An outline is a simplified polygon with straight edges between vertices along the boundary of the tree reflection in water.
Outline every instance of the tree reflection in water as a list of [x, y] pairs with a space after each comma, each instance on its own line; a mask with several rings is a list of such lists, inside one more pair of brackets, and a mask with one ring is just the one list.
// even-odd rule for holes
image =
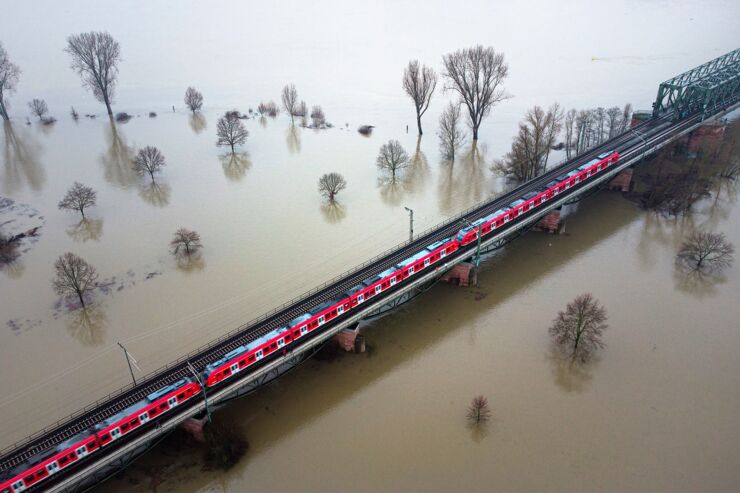
[[407, 188], [407, 179], [406, 175], [396, 175], [395, 178], [391, 176], [385, 176], [378, 178], [378, 187], [380, 191], [381, 198], [387, 205], [396, 206], [400, 205], [405, 195]]
[[152, 181], [139, 186], [139, 196], [146, 202], [156, 207], [162, 208], [170, 204], [171, 187], [166, 184], [162, 184]]
[[102, 303], [91, 303], [80, 309], [75, 310], [67, 314], [67, 329], [72, 337], [85, 346], [96, 346], [100, 345], [104, 342], [106, 329], [108, 325], [108, 320]]
[[133, 149], [128, 146], [122, 133], [121, 134], [112, 117], [110, 118], [105, 133], [106, 139], [108, 146], [107, 151], [102, 155], [100, 159], [104, 167], [104, 177], [109, 183], [122, 188], [128, 188], [136, 182], [137, 178], [132, 166], [133, 162]]
[[201, 113], [198, 112], [191, 114], [189, 120], [189, 124], [192, 130], [195, 134], [199, 134], [203, 132], [207, 127], [207, 122], [204, 116]]
[[409, 165], [404, 171], [405, 180], [404, 185], [409, 193], [421, 192], [426, 185], [430, 176], [430, 168], [426, 156], [420, 147], [421, 141], [421, 135], [417, 140], [415, 151], [411, 156], [409, 160]]
[[321, 205], [320, 210], [325, 219], [329, 223], [334, 224], [339, 222], [345, 218], [347, 214], [345, 207], [338, 202], [339, 201], [333, 200], [335, 201], [330, 201]]
[[225, 177], [230, 180], [235, 181], [239, 181], [245, 176], [246, 172], [251, 166], [251, 162], [247, 151], [236, 153], [227, 153], [221, 156], [220, 157]]
[[76, 242], [98, 241], [102, 235], [103, 219], [93, 219], [85, 218], [75, 225], [72, 226], [66, 230], [67, 234]]
[[0, 270], [8, 277], [12, 279], [20, 279], [25, 271], [25, 265], [18, 259], [17, 259], [7, 263], [0, 264]]
[[21, 190], [25, 184], [32, 190], [37, 191], [42, 190], [45, 180], [45, 172], [39, 161], [41, 147], [25, 128], [14, 129], [10, 122], [5, 121], [3, 125], [4, 134], [3, 153], [4, 175], [3, 179], [4, 187], [4, 193], [10, 194]]
[[291, 125], [286, 133], [286, 137], [287, 149], [291, 154], [295, 154], [300, 153], [301, 149], [300, 131], [297, 126]]
[[177, 268], [183, 272], [188, 273], [192, 273], [203, 270], [205, 266], [205, 263], [201, 251], [199, 251], [190, 255], [183, 255], [177, 256], [176, 261]]
[[559, 349], [553, 345], [550, 348], [546, 356], [550, 363], [555, 382], [561, 389], [568, 393], [574, 392], [579, 393], [583, 392], [588, 386], [593, 378], [592, 371], [598, 364], [600, 360], [599, 355], [594, 355], [585, 363], [575, 360], [569, 356], [564, 356]]

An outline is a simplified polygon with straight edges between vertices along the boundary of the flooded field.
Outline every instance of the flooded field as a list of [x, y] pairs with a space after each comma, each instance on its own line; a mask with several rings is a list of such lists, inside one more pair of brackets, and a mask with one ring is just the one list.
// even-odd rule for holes
[[[414, 209], [417, 233], [503, 189], [505, 183], [490, 171], [491, 162], [507, 151], [520, 117], [534, 104], [582, 108], [631, 104], [648, 109], [660, 81], [736, 47], [738, 8], [734, 2], [680, 2], [671, 6], [633, 1], [589, 8], [543, 4], [538, 7], [477, 5], [480, 15], [446, 11], [441, 5], [419, 12], [406, 3], [388, 7], [336, 5], [312, 25], [316, 7], [297, 3], [287, 21], [277, 7], [234, 4], [192, 14], [156, 6], [45, 5], [54, 21], [38, 37], [30, 28], [34, 7], [16, 5], [0, 21], [0, 40], [24, 71], [11, 114], [0, 139], [0, 225], [14, 232], [40, 226], [16, 264], [0, 271], [0, 447], [5, 446], [130, 382], [119, 341], [136, 357], [141, 376], [407, 238], [407, 207]], [[310, 361], [283, 379], [219, 412], [245, 432], [251, 447], [243, 460], [227, 474], [201, 471], [197, 452], [172, 455], [160, 447], [99, 491], [150, 491], [155, 480], [158, 491], [599, 490], [738, 491], [740, 393], [738, 261], [721, 284], [686, 287], [676, 277], [673, 259], [681, 240], [697, 225], [709, 225], [740, 246], [739, 210], [733, 193], [721, 197], [720, 207], [705, 203], [688, 219], [673, 221], [640, 210], [616, 193], [601, 193], [580, 203], [563, 236], [529, 234], [486, 262], [477, 289], [439, 285], [397, 313], [373, 322], [366, 330], [372, 355], [347, 355], [333, 362]], [[399, 87], [403, 66], [413, 57], [440, 69], [441, 54], [478, 42], [505, 52], [511, 74], [505, 86], [513, 96], [482, 123], [478, 157], [463, 156], [451, 167], [440, 158], [435, 132], [438, 115], [452, 95], [439, 89], [424, 120], [425, 136], [417, 140], [412, 104]], [[67, 34], [89, 28], [109, 30], [120, 42], [124, 53], [115, 108], [136, 115], [129, 123], [111, 123], [71, 70], [62, 49]], [[607, 347], [596, 362], [574, 375], [550, 351], [546, 327], [566, 302], [590, 290], [608, 309]], [[308, 105], [321, 104], [335, 128], [320, 130], [291, 127], [289, 117], [245, 120], [250, 138], [235, 160], [216, 147], [215, 123], [224, 110], [255, 108], [260, 101], [278, 100], [281, 86], [293, 81]], [[102, 280], [87, 315], [68, 310], [51, 288], [55, 258], [70, 250], [97, 267]], [[397, 186], [384, 184], [374, 163], [379, 147], [390, 139], [399, 139], [414, 161]], [[169, 240], [179, 226], [198, 230], [205, 244], [201, 261], [183, 268], [169, 253]], [[85, 225], [77, 214], [57, 210], [57, 204], [74, 180], [94, 187], [99, 198]], [[131, 171], [132, 154], [146, 145], [157, 145], [168, 162], [155, 187]], [[488, 396], [494, 418], [481, 433], [465, 427], [464, 409], [476, 393]], [[327, 206], [315, 188], [319, 175], [334, 170], [349, 182], [336, 207]], [[44, 96], [58, 121], [54, 126], [26, 125], [26, 100]], [[191, 116], [181, 102], [184, 89], [192, 83], [207, 99], [202, 115]], [[616, 17], [619, 34], [583, 43], [583, 35], [608, 16]], [[70, 106], [98, 116], [74, 122], [68, 115]], [[362, 123], [376, 126], [369, 138], [355, 132]], [[513, 28], [526, 13], [532, 33]]]

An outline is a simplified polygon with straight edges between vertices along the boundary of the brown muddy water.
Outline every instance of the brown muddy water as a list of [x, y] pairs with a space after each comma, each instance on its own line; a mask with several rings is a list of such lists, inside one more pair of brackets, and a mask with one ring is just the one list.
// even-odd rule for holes
[[[407, 238], [406, 206], [414, 209], [417, 233], [501, 190], [506, 185], [488, 170], [492, 161], [506, 151], [524, 110], [535, 104], [585, 108], [630, 103], [648, 109], [660, 81], [735, 48], [739, 7], [735, 1], [659, 3], [623, 1], [604, 6], [479, 4], [476, 17], [440, 4], [421, 11], [404, 2], [390, 6], [290, 4], [293, 16], [272, 5], [227, 4], [197, 12], [158, 5], [45, 4], [48, 19], [39, 30], [31, 5], [12, 5], [0, 20], [0, 40], [24, 72], [12, 109], [13, 122], [0, 136], [0, 195], [15, 202], [1, 209], [0, 223], [11, 232], [42, 226], [15, 266], [0, 271], [0, 444], [5, 446], [128, 383], [130, 379], [118, 340], [137, 358], [141, 376]], [[136, 463], [122, 478], [100, 486], [104, 491], [163, 491], [596, 490], [731, 491], [740, 489], [740, 395], [738, 261], [717, 285], [688, 287], [676, 277], [672, 258], [683, 237], [695, 227], [712, 227], [740, 246], [739, 211], [734, 194], [700, 207], [688, 220], [672, 221], [641, 211], [615, 193], [602, 193], [581, 202], [561, 236], [529, 234], [486, 262], [477, 288], [463, 289], [440, 285], [393, 315], [371, 322], [366, 331], [373, 355], [347, 355], [331, 363], [310, 361], [281, 380], [219, 412], [218, 418], [234, 421], [250, 441], [248, 455], [228, 473], [201, 472], [198, 453], [156, 450]], [[482, 125], [478, 159], [463, 158], [451, 168], [440, 161], [435, 135], [438, 113], [452, 94], [438, 92], [425, 119], [425, 136], [417, 142], [412, 107], [399, 86], [402, 67], [412, 57], [439, 68], [441, 54], [478, 42], [505, 51], [512, 72], [506, 87], [514, 97], [496, 109]], [[116, 108], [137, 116], [126, 124], [111, 124], [69, 68], [62, 50], [66, 34], [88, 28], [107, 29], [121, 42], [124, 55]], [[575, 374], [550, 353], [546, 328], [558, 309], [580, 292], [592, 291], [608, 308], [607, 346], [597, 361]], [[333, 130], [291, 129], [288, 118], [245, 121], [251, 136], [237, 160], [227, 159], [215, 145], [216, 118], [232, 106], [244, 111], [264, 100], [279, 100], [280, 87], [291, 80], [309, 105], [322, 104]], [[60, 303], [50, 286], [54, 259], [69, 250], [95, 264], [103, 281], [85, 318]], [[397, 138], [416, 160], [397, 187], [381, 182], [373, 161], [381, 144]], [[98, 203], [83, 226], [75, 214], [58, 211], [55, 205], [75, 179], [98, 190]], [[172, 232], [182, 226], [200, 231], [205, 246], [201, 262], [182, 267], [167, 252]], [[169, 163], [155, 187], [131, 174], [130, 155], [147, 144], [159, 146]], [[314, 188], [319, 175], [338, 170], [349, 181], [336, 207], [327, 207]], [[481, 431], [469, 430], [464, 421], [465, 407], [475, 394], [487, 395], [495, 418]], [[52, 128], [25, 124], [25, 101], [44, 96], [58, 121]], [[203, 90], [207, 102], [201, 117], [188, 116], [180, 100], [189, 83]], [[584, 34], [606, 18], [614, 19], [621, 33], [584, 42]], [[98, 117], [73, 122], [68, 115], [70, 105]], [[534, 33], [517, 28], [524, 15], [533, 15]], [[361, 123], [377, 126], [368, 139], [354, 131]]]

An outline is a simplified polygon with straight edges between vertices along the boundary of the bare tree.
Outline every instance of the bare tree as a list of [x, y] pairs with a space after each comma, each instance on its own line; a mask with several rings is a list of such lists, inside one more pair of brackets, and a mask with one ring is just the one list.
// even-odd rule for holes
[[162, 169], [166, 164], [164, 156], [156, 147], [151, 146], [147, 146], [144, 148], [139, 150], [139, 151], [134, 159], [133, 166], [134, 171], [139, 175], [143, 175], [147, 173], [150, 175], [152, 182], [154, 182], [154, 175], [162, 171]]
[[550, 151], [553, 146], [562, 126], [563, 113], [556, 102], [546, 111], [536, 106], [528, 111], [523, 122], [519, 124], [519, 131], [512, 144], [511, 151], [493, 167], [505, 175], [518, 181], [526, 181], [542, 174], [546, 169]]
[[418, 132], [422, 136], [421, 118], [428, 108], [439, 77], [431, 67], [420, 65], [419, 60], [412, 60], [404, 70], [402, 82], [403, 89], [413, 100], [416, 112]]
[[301, 117], [305, 117], [308, 113], [307, 104], [302, 99], [298, 105], [295, 111], [295, 116]]
[[7, 96], [15, 92], [16, 86], [18, 82], [21, 71], [17, 65], [11, 62], [5, 49], [0, 42], [0, 115], [5, 121], [9, 121]]
[[288, 113], [291, 117], [291, 123], [294, 123], [294, 116], [296, 116], [296, 112], [298, 109], [298, 96], [297, 91], [294, 84], [285, 85], [282, 91], [282, 100], [283, 106]]
[[470, 405], [468, 407], [466, 415], [467, 419], [472, 423], [470, 424], [478, 425], [483, 423], [490, 419], [491, 415], [491, 412], [489, 408], [487, 398], [481, 395], [480, 395], [473, 398]]
[[184, 97], [184, 101], [187, 107], [194, 113], [202, 108], [203, 102], [203, 95], [193, 87], [188, 87]]
[[382, 170], [390, 172], [392, 176], [392, 180], [395, 181], [397, 172], [409, 166], [409, 160], [407, 152], [404, 150], [399, 141], [395, 140], [389, 140], [389, 142], [381, 146], [376, 162], [378, 168]]
[[626, 131], [631, 126], [632, 112], [632, 106], [630, 103], [626, 103], [623, 109], [619, 127], [619, 132], [617, 133], [622, 133]]
[[502, 85], [508, 74], [508, 67], [504, 60], [504, 53], [498, 53], [491, 47], [484, 48], [481, 44], [471, 48], [466, 48], [443, 56], [443, 62], [445, 69], [444, 75], [448, 81], [448, 88], [458, 93], [462, 103], [466, 104], [470, 124], [473, 130], [473, 140], [477, 141], [479, 127], [484, 117], [488, 115], [492, 107], [499, 102], [509, 97], [503, 89]]
[[68, 252], [60, 256], [57, 260], [54, 265], [56, 277], [53, 281], [53, 287], [56, 293], [61, 296], [73, 295], [77, 295], [82, 306], [85, 306], [84, 294], [95, 288], [98, 275], [95, 268], [84, 260], [73, 253]]
[[439, 123], [439, 129], [438, 133], [440, 144], [440, 151], [444, 158], [452, 162], [455, 158], [456, 150], [464, 144], [465, 138], [459, 127], [460, 115], [460, 105], [450, 102], [440, 116]]
[[218, 146], [224, 146], [229, 145], [233, 154], [235, 151], [235, 145], [241, 145], [245, 143], [249, 133], [243, 124], [241, 120], [228, 113], [218, 120], [217, 127], [217, 134], [218, 138], [217, 143]]
[[71, 68], [82, 77], [83, 85], [91, 90], [96, 99], [105, 103], [109, 115], [113, 115], [111, 104], [113, 100], [115, 87], [117, 82], [118, 64], [121, 59], [119, 43], [107, 32], [91, 32], [68, 36], [65, 51], [72, 57]]
[[311, 111], [310, 116], [313, 122], [313, 126], [316, 128], [323, 126], [326, 122], [325, 115], [321, 107], [317, 105], [312, 107]]
[[96, 205], [96, 192], [91, 188], [76, 181], [71, 188], [67, 192], [62, 200], [58, 204], [58, 208], [61, 210], [78, 210], [82, 215], [83, 219], [85, 218], [84, 209]]
[[694, 231], [683, 243], [677, 255], [677, 262], [681, 263], [693, 270], [708, 273], [717, 272], [723, 270], [731, 265], [733, 261], [734, 251], [734, 246], [726, 238], [724, 234], [698, 231]]
[[347, 186], [347, 182], [341, 174], [334, 172], [329, 173], [321, 176], [318, 182], [318, 189], [322, 196], [326, 197], [330, 202], [334, 202], [336, 195]]
[[621, 121], [621, 111], [617, 105], [606, 110], [606, 122], [608, 138], [612, 139], [611, 138], [619, 134], [620, 127]]
[[262, 102], [259, 104], [257, 110], [260, 116], [268, 116], [273, 117], [277, 116], [278, 110], [278, 105], [273, 101], [267, 102], [269, 103]]
[[577, 112], [575, 109], [570, 109], [565, 115], [564, 121], [565, 137], [565, 144], [566, 156], [568, 160], [572, 157], [575, 143], [574, 142], [574, 125], [576, 120]]
[[197, 232], [185, 228], [181, 228], [176, 231], [169, 245], [173, 248], [172, 252], [176, 255], [183, 254], [189, 257], [198, 251], [202, 247], [201, 238]]
[[586, 361], [591, 357], [596, 350], [605, 346], [602, 341], [603, 333], [608, 326], [606, 323], [607, 317], [605, 309], [589, 292], [578, 296], [568, 304], [565, 311], [560, 311], [548, 331], [561, 351], [567, 354], [575, 360]]
[[46, 113], [48, 113], [48, 107], [45, 101], [41, 99], [34, 98], [33, 100], [28, 103], [28, 105], [33, 115], [37, 116], [41, 120], [43, 119]]

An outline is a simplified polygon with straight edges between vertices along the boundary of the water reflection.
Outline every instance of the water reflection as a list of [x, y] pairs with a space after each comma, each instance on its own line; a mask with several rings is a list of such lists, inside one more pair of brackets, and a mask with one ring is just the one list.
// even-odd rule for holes
[[200, 271], [204, 269], [205, 264], [201, 250], [190, 255], [183, 255], [177, 256], [176, 260], [176, 264], [177, 268], [183, 272], [188, 273], [192, 273]]
[[693, 269], [677, 261], [674, 273], [674, 282], [677, 290], [689, 294], [698, 299], [704, 299], [716, 295], [718, 291], [718, 286], [727, 282], [727, 278], [725, 274], [721, 272], [707, 272]]
[[246, 172], [251, 166], [251, 162], [248, 154], [245, 150], [244, 152], [223, 154], [220, 158], [225, 176], [230, 180], [235, 181], [239, 181], [245, 176]]
[[73, 240], [77, 242], [98, 241], [102, 235], [103, 220], [99, 218], [97, 219], [93, 219], [85, 218], [75, 225], [74, 225], [67, 229], [67, 233]]
[[104, 168], [104, 177], [109, 183], [122, 188], [128, 188], [136, 182], [137, 178], [132, 166], [134, 152], [132, 148], [127, 145], [125, 137], [117, 127], [112, 117], [109, 120], [109, 125], [105, 129], [105, 135], [108, 146], [107, 150], [100, 158]]
[[3, 122], [4, 136], [3, 154], [4, 168], [4, 192], [8, 194], [19, 191], [25, 184], [33, 190], [38, 191], [42, 189], [45, 181], [45, 172], [39, 161], [39, 154], [42, 148], [24, 128], [14, 129], [10, 122]]
[[264, 116], [260, 116], [258, 120], [259, 124], [264, 128], [266, 128], [267, 124], [267, 118]]
[[405, 171], [405, 183], [407, 190], [411, 193], [423, 191], [429, 179], [431, 173], [427, 158], [420, 146], [421, 142], [421, 135], [417, 140], [415, 151], [410, 158], [408, 167]]
[[300, 131], [297, 126], [291, 125], [288, 129], [286, 133], [286, 141], [288, 150], [291, 154], [295, 154], [300, 153], [301, 149]]
[[322, 204], [320, 208], [322, 214], [325, 220], [329, 223], [334, 224], [339, 222], [345, 218], [347, 214], [345, 207], [335, 200]]
[[598, 354], [593, 356], [586, 362], [575, 361], [572, 357], [562, 355], [558, 347], [552, 346], [546, 355], [546, 358], [551, 365], [551, 369], [555, 382], [561, 389], [567, 393], [582, 393], [590, 384], [593, 378], [592, 372], [600, 360]]
[[98, 346], [104, 342], [106, 329], [108, 325], [108, 320], [102, 303], [91, 303], [80, 309], [70, 312], [67, 316], [67, 329], [72, 337], [85, 346]]
[[474, 443], [478, 444], [482, 442], [490, 433], [489, 427], [493, 425], [493, 417], [488, 422], [474, 423], [468, 423], [467, 426], [469, 430], [471, 439]]
[[139, 196], [146, 202], [156, 207], [162, 208], [170, 204], [171, 187], [167, 184], [162, 184], [152, 181], [140, 186], [139, 191]]
[[192, 130], [195, 134], [199, 134], [203, 132], [207, 127], [207, 122], [204, 116], [200, 113], [194, 113], [190, 115], [189, 124]]
[[381, 198], [386, 205], [395, 206], [400, 205], [403, 200], [406, 191], [408, 187], [408, 183], [406, 175], [396, 175], [395, 177], [389, 176], [379, 177], [377, 183], [380, 193]]
[[25, 266], [21, 260], [17, 259], [7, 263], [0, 264], [0, 269], [8, 278], [13, 279], [17, 279], [21, 278], [25, 271]]
[[440, 211], [445, 215], [450, 215], [460, 210], [466, 204], [479, 202], [485, 199], [486, 181], [487, 177], [484, 172], [485, 166], [485, 147], [474, 142], [466, 152], [462, 153], [457, 165], [453, 165], [450, 161], [442, 161], [443, 168], [440, 172], [438, 180], [438, 197]]

